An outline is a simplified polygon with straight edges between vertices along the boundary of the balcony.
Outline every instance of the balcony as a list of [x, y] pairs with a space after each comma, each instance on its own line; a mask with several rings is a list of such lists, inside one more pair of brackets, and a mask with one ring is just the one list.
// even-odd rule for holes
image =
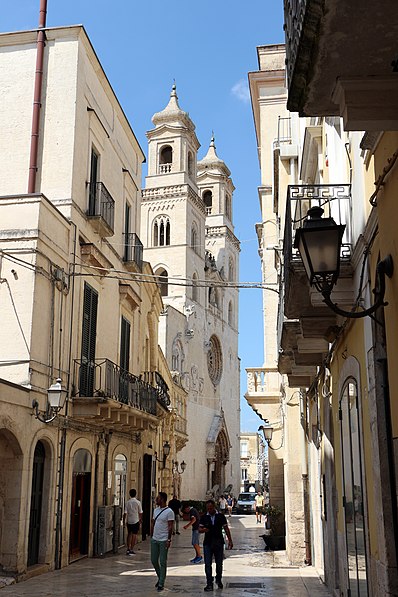
[[143, 245], [140, 239], [136, 233], [124, 233], [124, 250], [123, 261], [125, 262], [126, 268], [132, 271], [137, 271], [141, 272], [143, 263]]
[[278, 369], [280, 373], [288, 375], [289, 384], [293, 387], [308, 387], [316, 373], [316, 367], [321, 364], [328, 349], [328, 343], [333, 340], [338, 326], [338, 317], [324, 303], [320, 294], [311, 288], [298, 251], [294, 246], [295, 231], [304, 224], [308, 210], [313, 206], [322, 206], [326, 217], [333, 217], [337, 224], [346, 224], [342, 247], [340, 277], [332, 298], [341, 305], [350, 306], [353, 301], [351, 257], [352, 251], [351, 194], [350, 185], [295, 185], [288, 188], [283, 252], [284, 258], [283, 280], [280, 290], [280, 300], [278, 316], [278, 342], [279, 350]]
[[158, 371], [148, 371], [143, 373], [141, 377], [145, 383], [152, 388], [156, 388], [158, 402], [162, 405], [165, 410], [169, 410], [170, 402], [169, 389], [165, 381]]
[[[284, 0], [286, 55], [286, 64], [288, 84], [288, 111], [299, 112], [300, 116], [343, 116], [345, 130], [398, 130], [398, 117], [396, 107], [396, 100], [398, 89], [398, 79], [393, 70], [392, 60], [396, 60], [396, 40], [398, 36], [398, 21], [396, 17], [396, 4], [390, 0], [381, 0], [376, 3], [366, 0], [355, 6], [345, 0], [329, 0], [325, 3], [318, 0]], [[370, 35], [373, 23], [378, 35]]]
[[281, 392], [280, 384], [281, 380], [280, 376], [276, 368], [258, 367], [253, 368], [246, 368], [247, 378], [247, 390], [245, 397], [250, 406], [254, 407], [261, 404], [265, 404], [276, 401], [279, 403]]
[[88, 208], [87, 215], [97, 233], [102, 237], [109, 237], [114, 235], [114, 220], [115, 202], [104, 184], [102, 182], [90, 183], [88, 185]]
[[159, 167], [159, 174], [166, 174], [171, 173], [172, 169], [172, 165], [171, 163], [167, 163], [165, 164], [160, 164]]
[[116, 426], [145, 429], [144, 421], [153, 421], [153, 417], [157, 416], [159, 405], [167, 409], [168, 405], [167, 387], [158, 372], [151, 372], [150, 376], [145, 373], [142, 379], [124, 370], [108, 359], [96, 359], [88, 363], [82, 360], [74, 360], [74, 370], [73, 415], [80, 418], [90, 418], [95, 420], [112, 422]]

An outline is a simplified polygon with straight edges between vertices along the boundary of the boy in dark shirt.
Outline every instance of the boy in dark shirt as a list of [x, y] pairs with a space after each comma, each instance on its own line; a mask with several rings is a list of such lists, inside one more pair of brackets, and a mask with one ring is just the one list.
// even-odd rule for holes
[[216, 581], [218, 588], [223, 588], [222, 578], [223, 562], [223, 555], [224, 543], [223, 530], [224, 528], [228, 541], [228, 549], [232, 549], [233, 545], [231, 534], [225, 515], [216, 511], [215, 500], [210, 499], [206, 501], [207, 514], [203, 515], [200, 520], [199, 531], [205, 534], [203, 545], [204, 553], [206, 579], [207, 583], [203, 591], [213, 591], [212, 559], [214, 554], [216, 566]]
[[187, 502], [182, 505], [182, 510], [189, 518], [189, 522], [185, 525], [184, 525], [183, 529], [188, 529], [191, 525], [192, 529], [192, 545], [195, 550], [195, 556], [190, 562], [194, 564], [201, 563], [203, 559], [200, 552], [199, 535], [199, 515], [197, 510], [189, 505]]

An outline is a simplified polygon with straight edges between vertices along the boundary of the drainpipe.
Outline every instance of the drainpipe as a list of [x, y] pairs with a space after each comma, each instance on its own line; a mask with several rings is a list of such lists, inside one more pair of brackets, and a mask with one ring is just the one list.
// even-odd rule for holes
[[47, 0], [40, 0], [39, 23], [37, 37], [37, 47], [36, 66], [34, 92], [31, 139], [28, 187], [28, 194], [35, 193], [36, 187], [36, 183], [38, 148], [40, 117], [42, 86], [45, 39], [45, 32], [47, 8]]

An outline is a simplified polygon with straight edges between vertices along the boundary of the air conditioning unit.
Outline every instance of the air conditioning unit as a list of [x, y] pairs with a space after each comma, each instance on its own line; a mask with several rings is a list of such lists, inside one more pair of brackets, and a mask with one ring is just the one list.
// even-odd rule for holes
[[113, 522], [114, 506], [100, 506], [98, 509], [98, 529], [97, 552], [98, 555], [101, 556], [113, 550], [113, 533], [114, 535], [113, 526]]

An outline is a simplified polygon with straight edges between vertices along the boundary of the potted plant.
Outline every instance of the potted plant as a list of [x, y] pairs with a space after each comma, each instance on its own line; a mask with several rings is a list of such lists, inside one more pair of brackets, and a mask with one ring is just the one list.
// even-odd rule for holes
[[277, 506], [268, 505], [264, 507], [264, 512], [266, 520], [266, 526], [264, 535], [262, 537], [265, 543], [266, 549], [273, 550], [273, 551], [278, 550], [285, 549], [285, 524], [282, 510]]

